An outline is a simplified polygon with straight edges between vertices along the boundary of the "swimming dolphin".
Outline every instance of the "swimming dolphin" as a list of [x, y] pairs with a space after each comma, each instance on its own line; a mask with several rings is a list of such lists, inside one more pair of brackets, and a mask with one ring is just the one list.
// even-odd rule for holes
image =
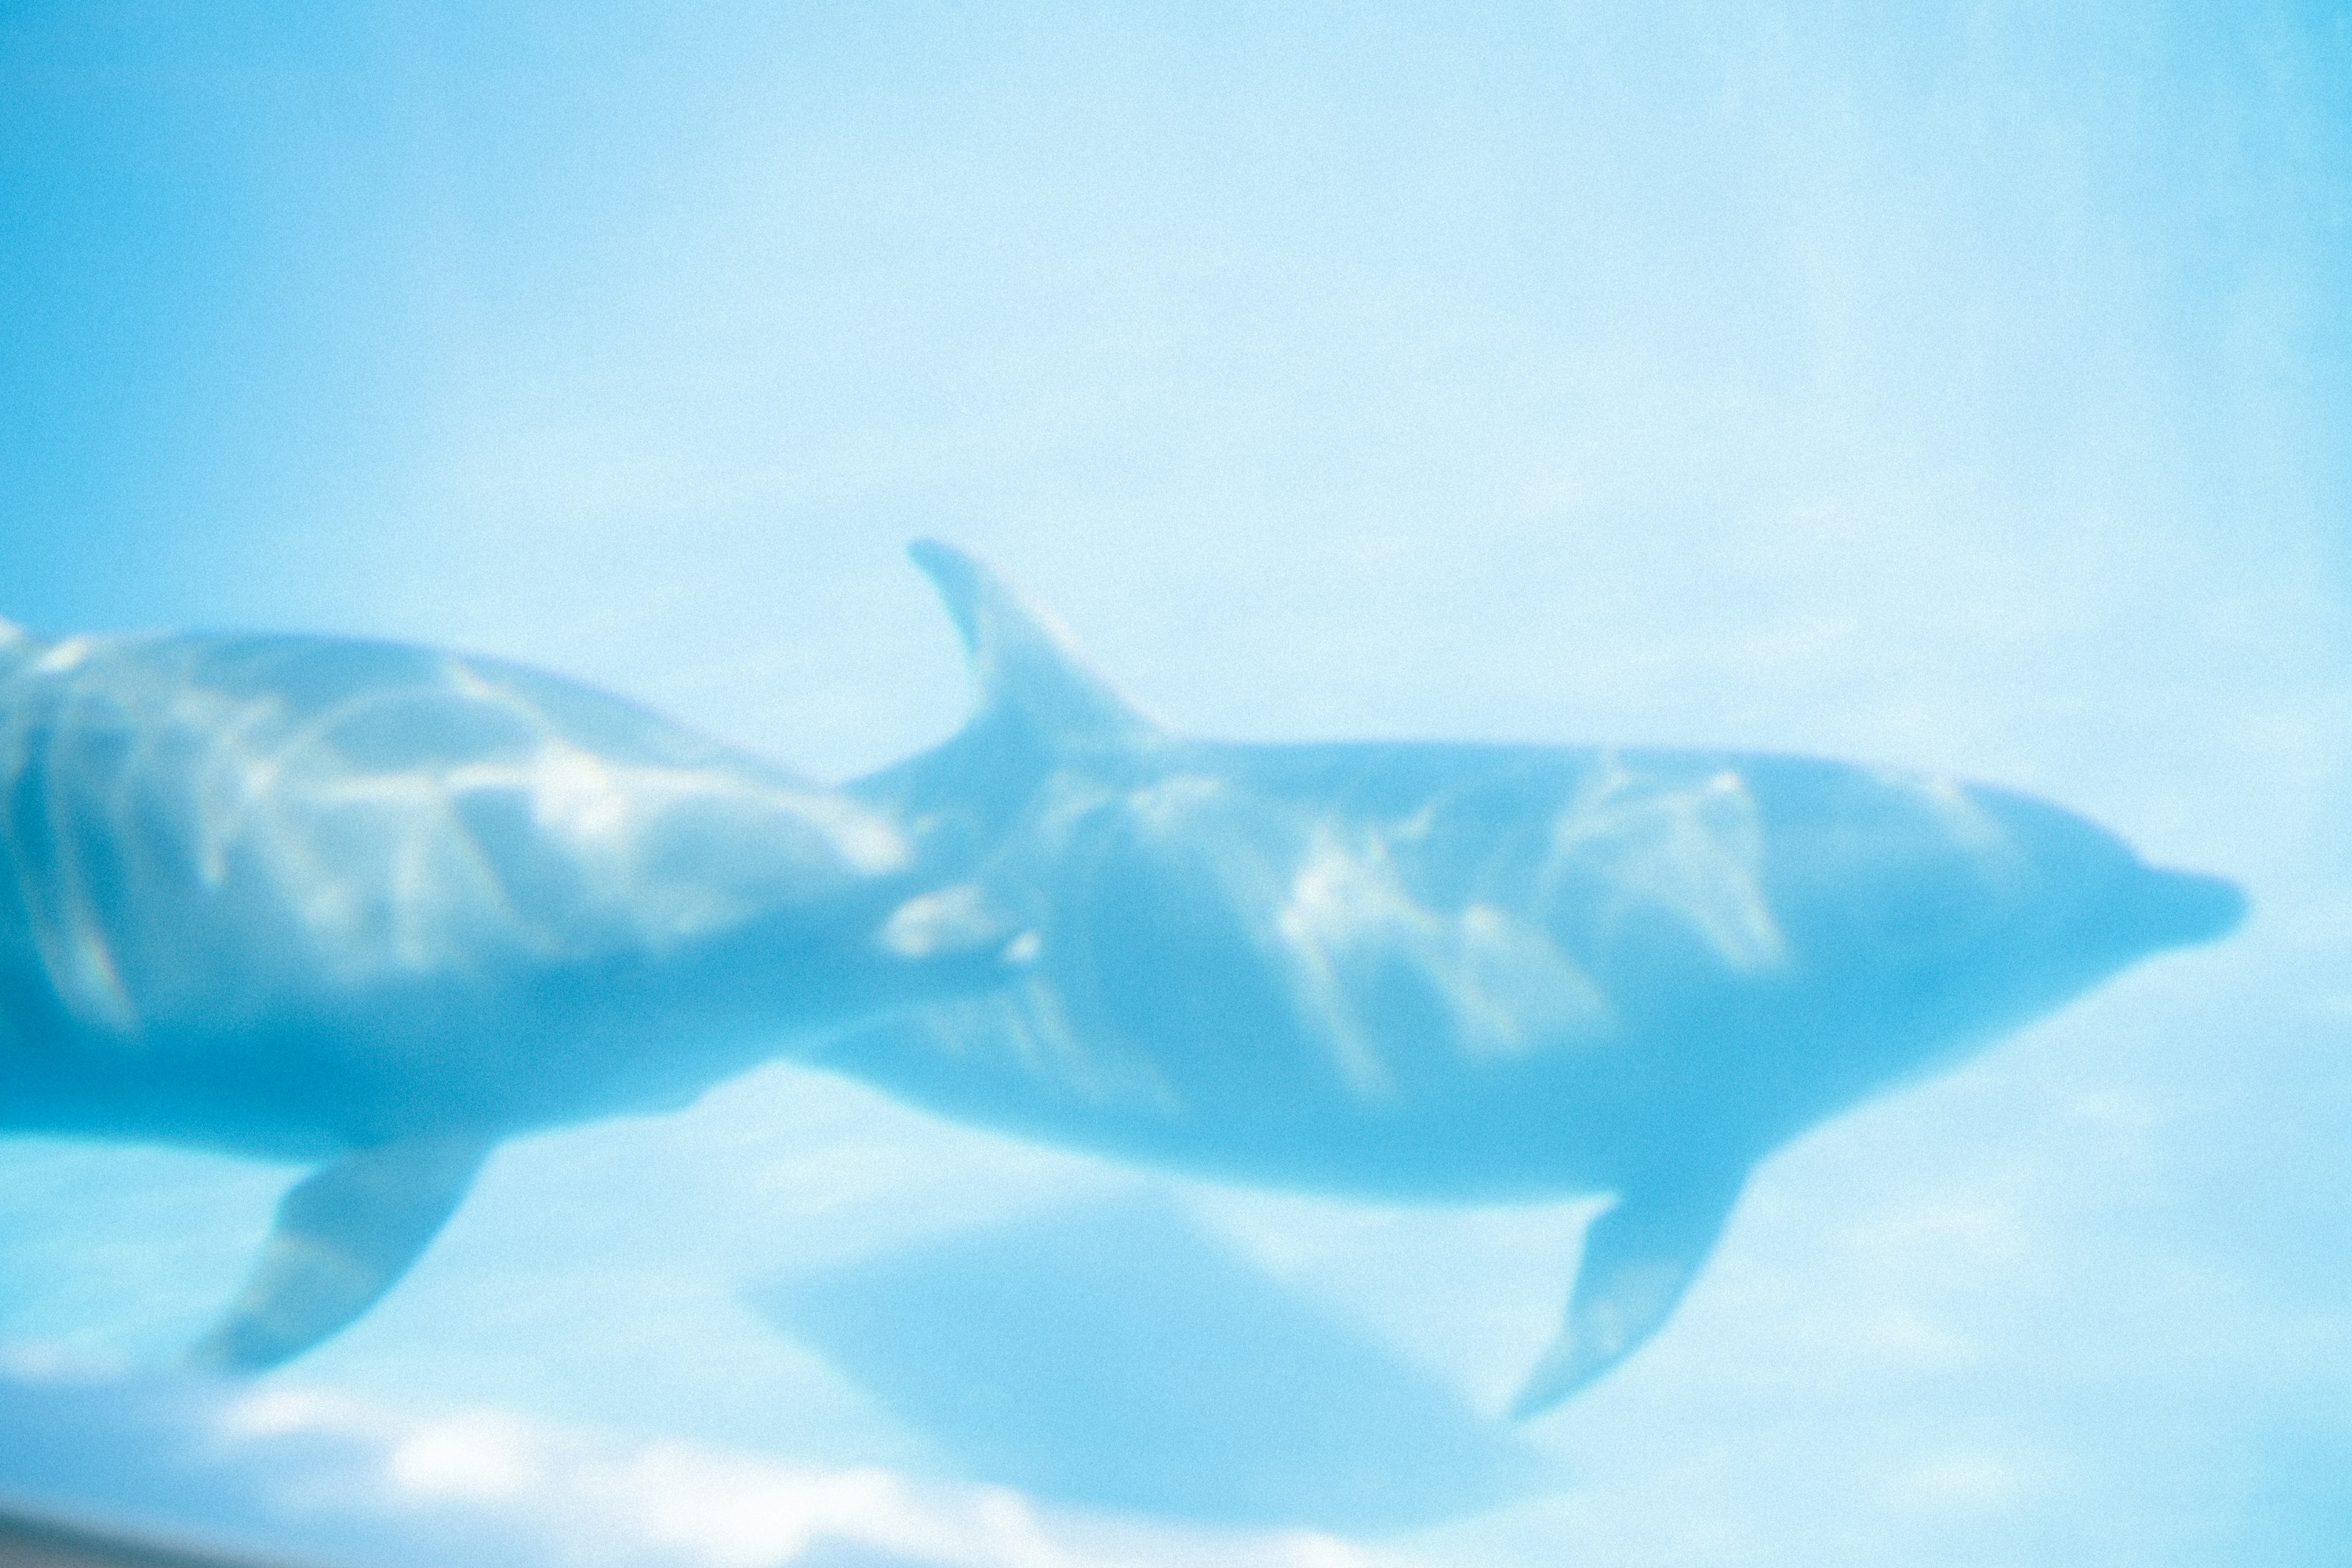
[[1987, 785], [1799, 757], [1717, 752], [1426, 743], [1225, 744], [1170, 735], [1095, 679], [1052, 623], [966, 555], [930, 542], [912, 547], [962, 632], [983, 703], [951, 741], [849, 787], [910, 825], [935, 880], [976, 879], [1040, 941], [1034, 966], [1004, 990], [936, 1001], [831, 1040], [819, 1061], [942, 1114], [1215, 1179], [1391, 1198], [1489, 1202], [1613, 1193], [1616, 1202], [1589, 1229], [1563, 1331], [1522, 1388], [1514, 1414], [1546, 1410], [1614, 1366], [1658, 1329], [1703, 1263], [1754, 1164], [1809, 1127], [1886, 1089], [1947, 1066], [2154, 950], [2218, 937], [2241, 918], [2242, 895], [2222, 879], [2149, 868], [2111, 835], [2051, 804]]
[[619, 1112], [672, 1109], [810, 1033], [891, 1006], [1003, 979], [1007, 938], [974, 900], [919, 884], [910, 841], [885, 815], [604, 694], [506, 663], [389, 644], [305, 637], [37, 639], [0, 621], [0, 1131], [152, 1141], [319, 1164], [285, 1198], [247, 1286], [193, 1357], [217, 1369], [258, 1370], [297, 1354], [353, 1320], [400, 1278], [460, 1199], [488, 1149], [509, 1134]]

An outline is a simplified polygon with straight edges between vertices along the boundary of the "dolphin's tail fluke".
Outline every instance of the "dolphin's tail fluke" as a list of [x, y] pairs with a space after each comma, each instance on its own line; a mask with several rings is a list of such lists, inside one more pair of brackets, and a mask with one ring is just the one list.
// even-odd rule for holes
[[1137, 743], [1157, 734], [1160, 727], [1088, 669], [1066, 628], [976, 560], [942, 542], [923, 539], [909, 545], [909, 557], [934, 583], [963, 638], [982, 705], [980, 721], [999, 713], [1020, 719], [1041, 738], [1057, 747]]

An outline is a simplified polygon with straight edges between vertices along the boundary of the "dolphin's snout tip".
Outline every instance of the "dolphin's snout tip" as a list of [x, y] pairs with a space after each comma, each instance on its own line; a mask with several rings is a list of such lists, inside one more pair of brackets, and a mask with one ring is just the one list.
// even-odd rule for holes
[[2248, 898], [2237, 884], [2222, 878], [2198, 873], [2151, 868], [2147, 891], [2140, 901], [2147, 936], [2154, 946], [2182, 946], [2211, 942], [2228, 934], [2241, 923], [2248, 910]]

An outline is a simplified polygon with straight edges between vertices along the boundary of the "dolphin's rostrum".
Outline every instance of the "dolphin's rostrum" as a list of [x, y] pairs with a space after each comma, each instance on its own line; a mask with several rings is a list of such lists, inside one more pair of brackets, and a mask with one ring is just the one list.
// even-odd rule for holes
[[919, 879], [910, 841], [889, 816], [605, 695], [511, 665], [394, 645], [307, 637], [33, 638], [0, 622], [0, 1130], [145, 1140], [318, 1163], [287, 1196], [247, 1288], [195, 1357], [223, 1369], [257, 1370], [300, 1352], [359, 1315], [401, 1276], [461, 1197], [488, 1149], [513, 1132], [625, 1111], [669, 1109], [814, 1032], [905, 1002], [1001, 982], [1013, 930], [992, 924], [977, 898]]
[[963, 634], [983, 703], [950, 742], [851, 786], [870, 807], [909, 825], [933, 880], [973, 883], [1040, 941], [1035, 963], [1005, 988], [934, 1000], [830, 1040], [823, 1063], [951, 1116], [1214, 1178], [1392, 1198], [1492, 1201], [1613, 1193], [1588, 1235], [1563, 1331], [1517, 1396], [1517, 1414], [1546, 1410], [1615, 1365], [1659, 1328], [1703, 1263], [1753, 1165], [1806, 1128], [1892, 1085], [1953, 1061], [2156, 949], [2214, 938], [2240, 918], [2239, 891], [2217, 879], [2149, 868], [2103, 829], [2046, 803], [1991, 787], [1795, 757], [1710, 752], [1416, 743], [1228, 745], [1169, 735], [1087, 671], [1056, 627], [968, 556], [929, 542], [913, 548]]

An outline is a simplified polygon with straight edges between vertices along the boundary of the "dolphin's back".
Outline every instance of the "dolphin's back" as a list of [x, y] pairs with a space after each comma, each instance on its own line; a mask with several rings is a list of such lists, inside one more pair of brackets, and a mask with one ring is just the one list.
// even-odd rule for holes
[[887, 825], [771, 765], [703, 740], [621, 700], [513, 666], [393, 644], [304, 637], [180, 637], [36, 644], [0, 666], [0, 969], [13, 995], [52, 999], [58, 1027], [122, 1037], [195, 1020], [218, 1029], [382, 987], [496, 979], [501, 972], [624, 952], [655, 952], [892, 867], [904, 851]]

